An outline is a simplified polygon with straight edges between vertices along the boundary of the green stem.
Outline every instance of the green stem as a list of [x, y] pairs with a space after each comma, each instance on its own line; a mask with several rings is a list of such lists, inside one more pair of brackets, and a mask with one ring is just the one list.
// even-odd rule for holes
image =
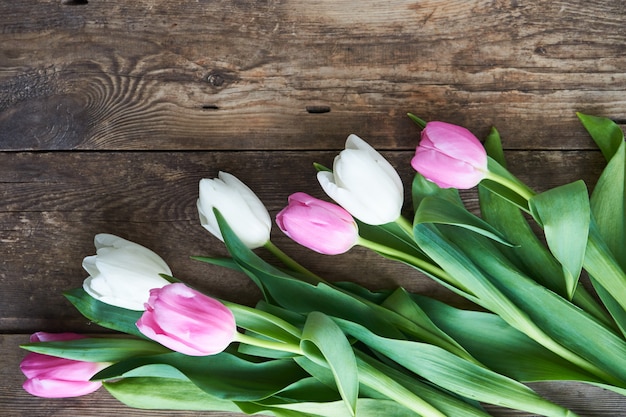
[[397, 381], [368, 363], [358, 355], [357, 358], [357, 363], [360, 382], [371, 388], [424, 417], [447, 417], [445, 414], [397, 382]]
[[296, 354], [297, 355], [303, 355], [303, 354], [299, 346], [291, 344], [256, 338], [248, 335], [237, 332], [235, 336], [234, 341], [242, 343], [249, 345], [263, 348], [273, 350]]
[[300, 273], [306, 277], [311, 278], [307, 281], [313, 284], [317, 284], [321, 282], [326, 283], [328, 282], [300, 264], [284, 252], [270, 241], [269, 240], [265, 243], [264, 247], [268, 250], [282, 262], [288, 267], [293, 270]]
[[357, 244], [372, 250], [392, 257], [413, 266], [427, 274], [435, 277], [447, 283], [456, 287], [462, 291], [470, 295], [474, 294], [453, 277], [438, 266], [424, 260], [385, 245], [359, 237]]
[[413, 231], [413, 226], [409, 220], [402, 216], [395, 220], [395, 223], [404, 231], [405, 231], [412, 240], [414, 236]]
[[516, 193], [520, 196], [526, 200], [530, 200], [535, 194], [532, 190], [521, 183], [514, 181], [510, 179], [494, 173], [490, 171], [487, 171], [485, 179], [487, 179], [498, 183]]

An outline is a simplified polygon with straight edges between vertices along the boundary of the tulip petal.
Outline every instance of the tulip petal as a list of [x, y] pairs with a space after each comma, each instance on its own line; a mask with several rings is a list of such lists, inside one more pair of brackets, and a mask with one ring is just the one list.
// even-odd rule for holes
[[326, 193], [355, 217], [365, 223], [375, 225], [393, 222], [399, 217], [404, 197], [401, 179], [393, 167], [377, 152], [369, 145], [356, 135], [350, 135], [346, 143], [346, 148], [334, 159], [333, 172], [320, 171], [317, 175], [318, 180]]
[[323, 254], [333, 255], [346, 252], [356, 244], [358, 237], [358, 228], [352, 216], [344, 209], [334, 204], [315, 198], [304, 193], [294, 193], [289, 198], [289, 205], [277, 214], [276, 221], [281, 230], [288, 236], [302, 245]]
[[173, 350], [192, 356], [204, 356], [218, 353], [224, 350], [234, 339], [236, 331], [236, 325], [233, 313], [220, 302], [186, 286], [181, 283], [174, 283], [159, 289], [153, 289], [148, 303], [148, 307], [136, 324], [139, 330], [146, 336]]
[[96, 391], [102, 386], [101, 382], [77, 381], [51, 380], [36, 378], [28, 379], [23, 385], [23, 389], [32, 395], [47, 398], [65, 398], [76, 397], [86, 395]]
[[473, 166], [463, 161], [454, 158], [431, 149], [420, 147], [416, 151], [415, 155], [411, 161], [413, 168], [429, 180], [433, 182], [442, 188], [451, 188], [468, 189], [473, 187], [485, 177], [485, 171], [479, 171]]
[[199, 197], [197, 206], [201, 224], [212, 234], [223, 241], [220, 229], [213, 213], [214, 208], [220, 211], [239, 238], [250, 248], [262, 247], [269, 239], [271, 227], [271, 219], [265, 207], [255, 194], [244, 184], [231, 174], [220, 172], [217, 179], [201, 179], [199, 186]]

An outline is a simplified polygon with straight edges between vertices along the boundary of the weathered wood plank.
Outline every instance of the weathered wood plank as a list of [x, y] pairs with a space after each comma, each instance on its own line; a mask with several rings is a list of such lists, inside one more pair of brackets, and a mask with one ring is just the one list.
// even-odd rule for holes
[[0, 143], [4, 149], [333, 149], [349, 133], [356, 132], [387, 149], [409, 149], [416, 132], [404, 114], [409, 112], [462, 124], [482, 135], [494, 124], [503, 130], [509, 148], [580, 149], [594, 147], [575, 120], [575, 110], [624, 120], [626, 112], [623, 94], [626, 60], [626, 13], [623, 2], [554, 1], [550, 2], [405, 0], [347, 2], [265, 1], [93, 1], [81, 6], [69, 6], [57, 0], [30, 0], [0, 3]]
[[[3, 334], [0, 338], [0, 348], [3, 353], [0, 357], [0, 365], [3, 370], [3, 377], [0, 383], [0, 409], [3, 417], [20, 417], [69, 416], [94, 417], [114, 415], [122, 415], [131, 417], [150, 416], [185, 416], [189, 417], [210, 416], [216, 417], [243, 416], [239, 414], [218, 412], [204, 413], [187, 411], [183, 412], [142, 410], [128, 408], [113, 398], [103, 388], [88, 396], [65, 399], [45, 399], [31, 396], [21, 389], [21, 385], [25, 379], [17, 366], [27, 352], [19, 349], [19, 344], [28, 342], [28, 335], [22, 334], [9, 335]], [[605, 390], [577, 383], [543, 383], [532, 385], [533, 389], [555, 402], [571, 408], [582, 417], [616, 417], [619, 411], [626, 409], [626, 398]], [[531, 417], [531, 414], [489, 406], [485, 407], [496, 417]]]
[[[84, 152], [0, 153], [0, 196], [1, 263], [0, 268], [0, 329], [4, 332], [69, 329], [88, 331], [89, 326], [62, 297], [61, 292], [81, 285], [86, 273], [80, 268], [83, 257], [93, 254], [93, 235], [101, 232], [114, 233], [149, 247], [165, 258], [177, 276], [222, 297], [247, 304], [255, 303], [260, 295], [246, 277], [236, 273], [190, 260], [189, 255], [225, 254], [223, 245], [200, 226], [195, 206], [198, 181], [204, 177], [215, 177], [219, 169], [235, 174], [255, 190], [273, 216], [285, 205], [289, 194], [300, 190], [325, 199], [315, 179], [312, 162], [331, 164], [334, 152], [166, 152], [120, 152], [116, 153]], [[412, 290], [455, 302], [460, 302], [437, 284], [399, 264], [385, 261], [370, 252], [356, 248], [347, 254], [337, 257], [318, 255], [293, 243], [274, 227], [274, 242], [307, 266], [330, 279], [356, 281], [373, 289], [404, 286]], [[600, 152], [538, 152], [517, 151], [507, 153], [511, 170], [538, 190], [583, 178], [592, 186], [604, 163]], [[412, 175], [409, 152], [384, 152], [398, 169], [408, 189]], [[469, 207], [475, 211], [477, 205], [473, 193], [464, 193]]]

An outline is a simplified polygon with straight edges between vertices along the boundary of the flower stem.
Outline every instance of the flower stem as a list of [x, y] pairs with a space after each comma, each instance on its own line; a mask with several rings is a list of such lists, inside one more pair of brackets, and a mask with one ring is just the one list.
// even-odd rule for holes
[[307, 277], [312, 278], [308, 281], [313, 284], [316, 284], [321, 282], [326, 283], [326, 280], [319, 276], [314, 273], [303, 266], [284, 252], [270, 241], [268, 240], [264, 246], [269, 251], [288, 267], [295, 271], [300, 273]]
[[514, 192], [526, 200], [530, 200], [535, 194], [532, 190], [520, 182], [512, 180], [503, 176], [497, 174], [487, 170], [485, 179], [487, 179], [498, 183]]
[[359, 245], [388, 256], [392, 257], [415, 267], [428, 275], [433, 276], [451, 285], [453, 285], [462, 291], [470, 295], [474, 295], [469, 289], [465, 287], [452, 276], [436, 265], [427, 261], [390, 247], [359, 237], [357, 244]]
[[409, 220], [402, 216], [395, 220], [395, 223], [404, 231], [405, 231], [412, 240], [414, 236], [413, 231], [413, 226]]
[[303, 354], [299, 346], [291, 344], [263, 339], [261, 339], [237, 332], [235, 336], [234, 341], [257, 347], [279, 351], [296, 354], [297, 355], [303, 355]]

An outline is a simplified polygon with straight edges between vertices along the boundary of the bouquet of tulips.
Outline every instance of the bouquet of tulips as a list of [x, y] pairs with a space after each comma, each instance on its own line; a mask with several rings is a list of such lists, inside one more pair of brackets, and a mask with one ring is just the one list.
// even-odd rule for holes
[[[330, 169], [316, 163], [318, 182], [334, 203], [296, 192], [276, 217], [277, 226], [291, 239], [315, 251], [330, 255], [345, 253], [357, 244], [412, 267], [478, 306], [467, 311], [401, 288], [374, 292], [353, 283], [329, 281], [298, 264], [270, 241], [271, 218], [256, 194], [234, 176], [221, 172], [218, 178], [200, 180], [198, 209], [201, 225], [225, 243], [231, 257], [193, 257], [199, 261], [233, 269], [247, 275], [262, 290], [263, 298], [254, 308], [214, 298], [174, 277], [165, 261], [149, 249], [112, 235], [96, 235], [96, 255], [85, 258], [83, 265], [89, 275], [82, 287], [64, 294], [88, 320], [127, 336], [90, 338], [74, 334], [37, 333], [24, 348], [30, 351], [22, 363], [28, 393], [48, 397], [84, 395], [102, 387], [130, 407], [224, 411], [281, 416], [489, 416], [482, 404], [492, 404], [546, 416], [576, 416], [574, 412], [541, 397], [524, 383], [553, 380], [582, 381], [626, 395], [626, 221], [625, 216], [626, 146], [621, 129], [608, 119], [580, 114], [580, 119], [609, 162], [590, 196], [582, 180], [537, 194], [507, 171], [498, 133], [494, 128], [483, 144], [465, 128], [441, 122], [426, 122], [409, 114], [421, 130], [421, 140], [411, 163], [416, 173], [411, 189], [414, 210], [410, 219], [402, 215], [404, 187], [393, 166], [361, 138], [351, 135]], [[466, 209], [457, 190], [478, 187], [480, 217]], [[269, 263], [255, 252], [264, 246], [283, 266]], [[593, 289], [578, 284], [584, 270]]]

